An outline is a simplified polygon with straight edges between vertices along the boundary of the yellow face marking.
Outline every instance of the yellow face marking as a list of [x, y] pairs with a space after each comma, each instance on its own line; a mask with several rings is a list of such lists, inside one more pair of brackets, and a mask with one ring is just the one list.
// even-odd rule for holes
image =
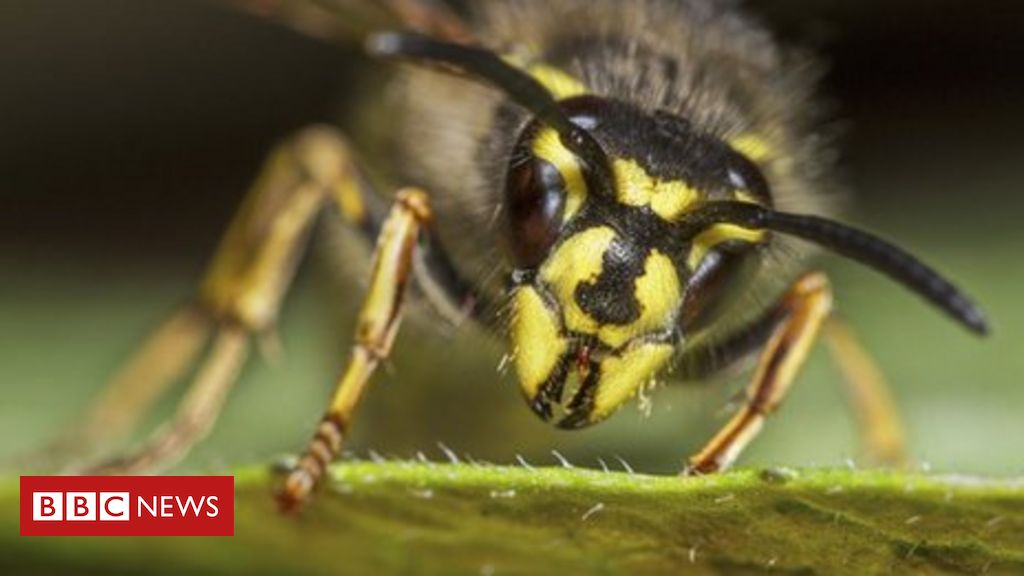
[[765, 138], [755, 134], [747, 133], [736, 137], [728, 141], [731, 147], [753, 161], [764, 161], [769, 159], [772, 155], [772, 147]]
[[568, 344], [561, 334], [559, 321], [554, 312], [547, 307], [540, 296], [533, 288], [524, 287], [517, 290], [514, 297], [514, 311], [511, 328], [511, 333], [516, 349], [514, 356], [515, 367], [524, 393], [531, 399], [536, 397], [545, 381], [549, 378], [568, 348]]
[[575, 298], [576, 287], [581, 284], [596, 282], [603, 267], [603, 256], [617, 235], [610, 227], [595, 227], [574, 235], [565, 241], [548, 259], [542, 268], [540, 276], [543, 281], [550, 286], [561, 306], [566, 329], [587, 334], [596, 334], [599, 327], [598, 323], [580, 308]]
[[594, 398], [594, 407], [590, 417], [592, 423], [605, 419], [636, 394], [640, 388], [652, 380], [660, 369], [669, 361], [674, 351], [672, 346], [667, 344], [644, 344], [629, 350], [617, 357], [609, 357], [602, 362], [601, 367], [602, 375], [599, 381]]
[[555, 251], [541, 270], [541, 279], [549, 285], [561, 306], [565, 325], [568, 330], [597, 337], [604, 344], [615, 349], [622, 347], [635, 337], [665, 330], [674, 319], [682, 294], [675, 266], [669, 258], [657, 251], [652, 251], [645, 262], [644, 273], [635, 281], [634, 294], [640, 304], [641, 312], [637, 320], [627, 325], [614, 325], [602, 324], [585, 312], [574, 296], [579, 285], [596, 283], [602, 271], [604, 254], [616, 237], [614, 231], [606, 227], [597, 227], [579, 233], [570, 238]]
[[581, 166], [577, 157], [562, 144], [557, 132], [550, 128], [545, 127], [540, 130], [533, 142], [531, 148], [534, 155], [552, 165], [557, 169], [565, 184], [567, 194], [565, 212], [566, 221], [576, 214], [581, 207], [587, 195], [587, 189]]
[[639, 207], [648, 205], [654, 193], [654, 182], [640, 166], [632, 160], [615, 160], [613, 167], [615, 175], [618, 200], [622, 203], [630, 206]]
[[668, 257], [655, 250], [647, 257], [644, 274], [637, 279], [635, 286], [635, 295], [641, 307], [640, 317], [635, 321], [627, 325], [606, 325], [600, 327], [597, 334], [603, 343], [613, 348], [618, 348], [626, 344], [632, 339], [642, 335], [666, 330], [674, 319], [681, 300], [681, 291], [675, 266]]
[[526, 72], [544, 86], [557, 100], [561, 100], [589, 93], [586, 86], [570, 75], [554, 67], [544, 64], [535, 64], [527, 67]]
[[694, 238], [687, 264], [691, 270], [696, 270], [707, 254], [719, 244], [729, 241], [742, 241], [752, 243], [757, 243], [763, 241], [765, 237], [765, 232], [761, 230], [753, 230], [730, 224], [720, 224], [709, 227]]
[[663, 181], [650, 177], [644, 169], [633, 160], [618, 159], [613, 162], [618, 200], [624, 204], [636, 207], [649, 206], [660, 218], [673, 222], [694, 206], [700, 197], [700, 193], [682, 181]]

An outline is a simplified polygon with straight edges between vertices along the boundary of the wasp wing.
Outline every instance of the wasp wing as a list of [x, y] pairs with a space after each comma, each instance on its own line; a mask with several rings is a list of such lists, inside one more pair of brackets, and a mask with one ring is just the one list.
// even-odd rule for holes
[[414, 31], [447, 41], [468, 42], [473, 40], [464, 21], [448, 6], [437, 0], [218, 0], [222, 3], [260, 17], [284, 24], [302, 33], [318, 39], [346, 44], [361, 43], [369, 34], [385, 30], [407, 30]]

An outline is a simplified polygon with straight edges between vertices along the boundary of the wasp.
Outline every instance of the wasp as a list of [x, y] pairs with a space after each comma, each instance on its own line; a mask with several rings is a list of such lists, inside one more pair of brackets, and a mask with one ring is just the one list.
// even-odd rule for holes
[[165, 387], [195, 367], [195, 376], [174, 417], [138, 450], [95, 466], [102, 473], [158, 470], [177, 460], [208, 433], [255, 340], [272, 330], [319, 213], [331, 210], [373, 253], [351, 351], [323, 417], [278, 492], [283, 507], [294, 510], [307, 500], [344, 444], [359, 405], [378, 367], [389, 356], [409, 299], [423, 300], [454, 325], [475, 323], [504, 341], [527, 406], [543, 420], [565, 430], [600, 424], [654, 380], [704, 379], [749, 358], [757, 361], [741, 405], [719, 432], [684, 465], [689, 474], [710, 474], [730, 466], [780, 405], [818, 336], [824, 333], [853, 387], [867, 446], [883, 462], [902, 455], [902, 429], [870, 358], [834, 313], [829, 278], [811, 265], [814, 248], [832, 251], [886, 275], [978, 335], [989, 332], [982, 310], [941, 275], [893, 243], [833, 220], [826, 192], [830, 187], [829, 143], [819, 137], [812, 64], [775, 44], [771, 34], [728, 3], [706, 0], [489, 0], [462, 12], [428, 0], [388, 0], [378, 3], [320, 0], [238, 0], [234, 4], [323, 38], [341, 38], [357, 4], [389, 22], [360, 37], [366, 52], [394, 69], [395, 97], [391, 99], [394, 190], [373, 187], [349, 138], [336, 126], [320, 126], [301, 131], [274, 151], [225, 234], [194, 299], [157, 330], [109, 387], [76, 437], [86, 443], [130, 429]]

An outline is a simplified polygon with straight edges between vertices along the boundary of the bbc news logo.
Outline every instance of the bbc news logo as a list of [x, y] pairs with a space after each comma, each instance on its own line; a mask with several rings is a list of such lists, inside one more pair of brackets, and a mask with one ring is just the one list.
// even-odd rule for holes
[[133, 502], [136, 506], [135, 517], [172, 518], [204, 515], [209, 518], [215, 518], [220, 514], [217, 495], [201, 496], [197, 499], [192, 496], [167, 495], [147, 497], [137, 496], [134, 500], [129, 492], [33, 492], [32, 521], [130, 521], [132, 515], [131, 506]]
[[26, 536], [230, 536], [234, 534], [234, 478], [230, 476], [127, 476], [115, 477], [93, 476], [23, 476], [20, 480], [20, 534]]

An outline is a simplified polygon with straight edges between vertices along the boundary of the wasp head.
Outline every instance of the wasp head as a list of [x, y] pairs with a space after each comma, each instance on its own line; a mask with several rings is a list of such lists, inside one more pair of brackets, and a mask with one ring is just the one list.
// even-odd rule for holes
[[572, 123], [591, 134], [607, 158], [607, 165], [598, 169], [565, 146], [558, 133], [537, 121], [524, 128], [510, 164], [506, 188], [508, 247], [517, 268], [514, 280], [512, 337], [516, 367], [523, 392], [536, 413], [562, 427], [579, 428], [605, 419], [668, 365], [684, 335], [684, 305], [696, 279], [708, 276], [698, 271], [709, 253], [723, 243], [742, 243], [748, 248], [764, 238], [761, 232], [734, 227], [695, 228], [693, 234], [680, 233], [691, 211], [713, 200], [769, 201], [762, 178], [752, 164], [718, 139], [696, 133], [684, 119], [664, 112], [649, 113], [629, 105], [591, 96], [579, 96], [560, 103]]

